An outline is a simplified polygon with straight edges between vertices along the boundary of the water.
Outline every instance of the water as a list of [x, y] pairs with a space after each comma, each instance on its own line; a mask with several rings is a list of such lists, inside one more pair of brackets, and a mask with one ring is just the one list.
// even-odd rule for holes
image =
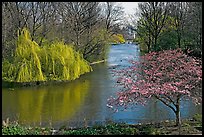
[[[170, 109], [159, 102], [152, 100], [145, 106], [137, 106], [134, 110], [120, 111], [115, 113], [106, 106], [107, 100], [111, 95], [114, 96], [118, 89], [115, 85], [115, 79], [112, 75], [112, 70], [115, 69], [124, 68], [130, 65], [127, 59], [132, 59], [139, 60], [139, 56], [140, 52], [138, 46], [129, 44], [119, 45], [112, 46], [109, 55], [108, 62], [99, 64], [93, 66], [94, 71], [86, 74], [82, 76], [78, 79], [72, 82], [46, 86], [36, 87], [15, 88], [14, 90], [2, 89], [2, 120], [8, 118], [11, 120], [17, 120], [24, 125], [39, 126], [51, 126], [59, 129], [62, 126], [80, 126], [97, 124], [103, 124], [104, 122], [109, 120], [119, 122], [125, 122], [131, 124], [142, 122], [149, 122], [175, 119], [175, 115]], [[196, 113], [202, 113], [202, 106], [195, 106], [191, 101], [182, 102], [181, 109], [181, 118], [191, 118]]]

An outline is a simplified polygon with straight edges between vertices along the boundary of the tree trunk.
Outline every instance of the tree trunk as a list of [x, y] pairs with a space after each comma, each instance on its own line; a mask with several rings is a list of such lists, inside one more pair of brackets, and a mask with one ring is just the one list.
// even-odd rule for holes
[[176, 112], [175, 110], [176, 118], [176, 126], [180, 126], [181, 125], [181, 121], [180, 110], [180, 97], [177, 98], [176, 107]]
[[181, 48], [181, 41], [180, 34], [178, 34], [178, 47]]
[[150, 37], [150, 33], [148, 37], [149, 38], [148, 45], [147, 43], [148, 52], [149, 54], [150, 48], [151, 41]]
[[154, 41], [154, 51], [159, 50], [155, 48], [158, 46], [157, 45], [157, 41], [158, 37], [156, 34]]
[[[181, 124], [181, 119], [180, 114], [180, 110], [178, 109], [176, 112], [176, 126], [182, 125]], [[179, 108], [179, 106], [177, 107]]]

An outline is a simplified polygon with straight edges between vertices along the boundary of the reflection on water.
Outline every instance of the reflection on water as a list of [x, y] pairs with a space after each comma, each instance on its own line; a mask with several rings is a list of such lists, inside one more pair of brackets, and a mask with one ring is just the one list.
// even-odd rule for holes
[[90, 86], [90, 82], [87, 80], [84, 81], [79, 83], [79, 81], [74, 82], [67, 84], [63, 84], [52, 86], [41, 87], [35, 88], [20, 88], [13, 90], [15, 91], [10, 91], [7, 89], [3, 89], [3, 98], [2, 96], [3, 102], [3, 117], [5, 113], [6, 114], [10, 114], [10, 116], [6, 116], [12, 118], [11, 114], [15, 115], [19, 122], [26, 124], [45, 122], [52, 121], [52, 122], [57, 121], [64, 119], [68, 119], [72, 117], [81, 106], [84, 102], [85, 97], [88, 91]]
[[[27, 125], [38, 125], [42, 122], [42, 126], [49, 126], [50, 121], [53, 127], [58, 128], [64, 125], [83, 126], [83, 121], [97, 121], [101, 122], [106, 120], [110, 120], [118, 122], [136, 123], [140, 122], [157, 121], [168, 119], [175, 119], [174, 112], [160, 102], [156, 102], [155, 100], [150, 101], [146, 106], [137, 105], [134, 110], [129, 109], [126, 111], [120, 111], [115, 113], [106, 106], [107, 100], [110, 96], [114, 96], [119, 89], [119, 88], [114, 86], [116, 81], [112, 74], [111, 70], [126, 67], [129, 65], [128, 59], [133, 58], [139, 60], [139, 54], [138, 47], [134, 45], [129, 45], [124, 45], [111, 46], [108, 62], [99, 64], [93, 66], [93, 72], [87, 73], [76, 80], [71, 82], [39, 87], [15, 88], [14, 90], [2, 89], [2, 119], [6, 119], [8, 117], [12, 120], [16, 120]], [[202, 106], [196, 106], [190, 101], [181, 102], [181, 118], [189, 118], [198, 113], [202, 113]]]

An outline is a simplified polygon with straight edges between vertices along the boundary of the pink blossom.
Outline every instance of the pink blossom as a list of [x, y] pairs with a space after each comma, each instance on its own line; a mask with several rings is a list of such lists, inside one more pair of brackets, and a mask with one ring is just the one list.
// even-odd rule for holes
[[117, 71], [116, 76], [118, 75], [120, 77], [117, 82], [122, 88], [123, 92], [119, 92], [116, 99], [109, 100], [110, 104], [117, 106], [119, 104], [126, 107], [128, 103], [135, 102], [144, 105], [146, 100], [154, 96], [160, 97], [168, 103], [168, 102], [175, 104], [177, 102], [170, 102], [183, 97], [193, 98], [196, 103], [202, 100], [199, 95], [200, 90], [191, 90], [192, 88], [196, 88], [202, 80], [202, 61], [198, 59], [193, 58], [184, 54], [180, 48], [175, 50], [168, 50], [157, 52], [152, 52], [141, 57], [140, 62], [134, 61], [130, 62], [134, 65], [129, 68]]
[[169, 74], [170, 78], [171, 77], [175, 76], [175, 74]]
[[132, 89], [131, 92], [132, 93], [136, 92], [138, 90]]
[[127, 83], [132, 83], [132, 80], [128, 78], [126, 79], [127, 81]]
[[154, 75], [156, 76], [162, 76], [162, 73], [159, 72]]
[[182, 81], [178, 82], [175, 82], [176, 87], [177, 86], [181, 86], [182, 85]]
[[189, 85], [185, 85], [185, 88], [188, 89], [191, 87]]

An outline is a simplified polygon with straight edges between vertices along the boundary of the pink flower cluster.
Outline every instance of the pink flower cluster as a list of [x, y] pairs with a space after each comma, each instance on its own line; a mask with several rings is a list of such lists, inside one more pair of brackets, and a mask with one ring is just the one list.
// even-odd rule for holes
[[118, 77], [118, 84], [123, 87], [121, 92], [116, 96], [118, 97], [112, 99], [108, 101], [109, 106], [118, 105], [125, 105], [136, 102], [137, 103], [144, 104], [145, 100], [151, 97], [161, 98], [169, 103], [175, 103], [176, 99], [181, 98], [184, 96], [192, 97], [195, 101], [200, 100], [201, 96], [193, 96], [196, 95], [201, 95], [192, 92], [202, 92], [199, 90], [193, 90], [198, 85], [198, 83], [202, 82], [202, 61], [184, 54], [180, 48], [175, 50], [168, 50], [157, 52], [152, 52], [142, 56], [140, 62], [138, 61], [131, 60], [132, 65], [130, 68], [121, 70], [115, 72]]

